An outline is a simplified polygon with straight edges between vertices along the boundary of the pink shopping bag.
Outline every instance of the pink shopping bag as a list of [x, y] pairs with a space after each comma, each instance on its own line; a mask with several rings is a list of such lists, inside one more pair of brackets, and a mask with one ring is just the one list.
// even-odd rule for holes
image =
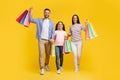
[[30, 20], [30, 13], [29, 10], [24, 21], [24, 26], [29, 27], [30, 23], [29, 18]]

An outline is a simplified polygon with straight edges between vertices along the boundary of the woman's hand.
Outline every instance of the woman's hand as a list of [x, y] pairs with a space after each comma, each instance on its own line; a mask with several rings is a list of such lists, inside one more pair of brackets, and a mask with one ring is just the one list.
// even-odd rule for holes
[[88, 19], [85, 19], [85, 23], [88, 23]]
[[68, 37], [72, 36], [71, 35], [71, 33], [68, 33]]

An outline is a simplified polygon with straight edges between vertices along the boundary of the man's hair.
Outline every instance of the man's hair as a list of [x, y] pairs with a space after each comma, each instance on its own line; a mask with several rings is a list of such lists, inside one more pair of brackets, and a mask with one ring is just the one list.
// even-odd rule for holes
[[46, 10], [50, 12], [51, 12], [51, 10], [47, 8], [45, 8], [44, 11], [45, 13]]

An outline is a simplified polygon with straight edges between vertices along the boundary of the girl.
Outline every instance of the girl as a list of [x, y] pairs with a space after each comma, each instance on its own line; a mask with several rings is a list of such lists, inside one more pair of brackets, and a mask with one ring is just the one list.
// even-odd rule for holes
[[[63, 72], [62, 64], [63, 66], [63, 47], [64, 41], [67, 37], [67, 35], [65, 31], [65, 27], [62, 21], [60, 21], [56, 24], [55, 34], [54, 38], [55, 40], [55, 49], [56, 57], [56, 61], [57, 73], [60, 74], [61, 72], [62, 70]], [[60, 65], [59, 63], [60, 61]]]
[[80, 23], [78, 15], [73, 15], [72, 20], [72, 26], [70, 28], [70, 33], [68, 35], [72, 37], [72, 39], [71, 43], [74, 56], [74, 62], [75, 68], [75, 72], [78, 72], [79, 68], [80, 59], [82, 47], [82, 43], [81, 30], [85, 30], [84, 31], [86, 30], [84, 26], [81, 24]]

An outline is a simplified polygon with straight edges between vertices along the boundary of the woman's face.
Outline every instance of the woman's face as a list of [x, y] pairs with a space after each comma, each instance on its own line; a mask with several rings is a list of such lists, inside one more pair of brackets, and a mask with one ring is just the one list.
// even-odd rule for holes
[[78, 20], [76, 15], [75, 17], [74, 15], [73, 20], [74, 24], [77, 23], [77, 19]]
[[63, 28], [63, 23], [59, 22], [58, 25], [58, 30], [62, 30]]

